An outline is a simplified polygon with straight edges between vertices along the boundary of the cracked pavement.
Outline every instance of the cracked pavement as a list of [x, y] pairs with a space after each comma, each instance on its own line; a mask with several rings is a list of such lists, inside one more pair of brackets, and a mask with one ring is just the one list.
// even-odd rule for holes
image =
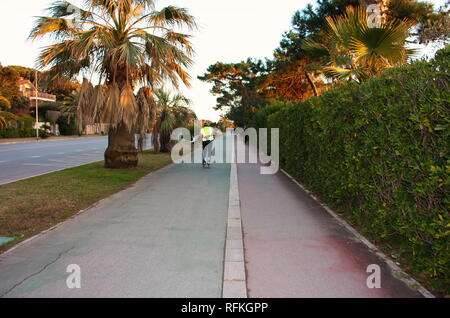
[[[217, 298], [222, 296], [223, 261], [228, 209], [230, 169], [230, 164], [216, 165], [210, 169], [202, 169], [200, 165], [172, 165], [143, 178], [132, 187], [101, 202], [96, 206], [40, 236], [0, 256], [0, 295], [7, 298], [28, 297], [32, 298], [133, 297]], [[81, 289], [69, 289], [65, 283], [68, 277], [67, 268], [71, 263], [81, 267]]]

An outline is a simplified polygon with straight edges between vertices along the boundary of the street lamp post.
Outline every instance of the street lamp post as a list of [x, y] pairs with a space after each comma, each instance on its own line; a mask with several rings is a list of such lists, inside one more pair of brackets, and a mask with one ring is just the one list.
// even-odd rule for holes
[[39, 121], [38, 114], [38, 78], [37, 69], [35, 72], [35, 101], [36, 111], [35, 109], [36, 117], [36, 136], [38, 142], [39, 140], [39, 129], [38, 125]]

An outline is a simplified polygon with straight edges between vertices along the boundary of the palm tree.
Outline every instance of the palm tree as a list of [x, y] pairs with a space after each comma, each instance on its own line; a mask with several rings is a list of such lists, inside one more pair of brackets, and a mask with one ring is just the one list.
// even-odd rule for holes
[[157, 108], [157, 116], [153, 132], [153, 141], [156, 151], [166, 152], [170, 152], [172, 144], [171, 143], [171, 135], [174, 129], [181, 127], [187, 127], [193, 124], [197, 117], [194, 112], [189, 108], [192, 103], [191, 100], [180, 94], [177, 94], [173, 96], [167, 91], [163, 89], [157, 89], [155, 93]]
[[[68, 121], [69, 122], [77, 119], [78, 107], [80, 92], [76, 91], [78, 92], [74, 92], [68, 96], [65, 97], [62, 103], [61, 111], [62, 115], [66, 116]], [[83, 129], [82, 126], [82, 121], [81, 119], [79, 123], [77, 120], [77, 124], [78, 134], [82, 135], [81, 134]]]
[[382, 21], [378, 27], [369, 27], [367, 10], [363, 7], [356, 8], [348, 7], [343, 15], [332, 17], [327, 17], [328, 29], [318, 38], [304, 40], [303, 47], [314, 59], [318, 67], [327, 77], [354, 80], [360, 83], [370, 77], [380, 75], [385, 69], [405, 64], [414, 51], [406, 47], [406, 41], [410, 34], [411, 22], [407, 21]]
[[88, 124], [99, 121], [110, 124], [108, 148], [105, 153], [105, 167], [110, 168], [119, 168], [136, 167], [138, 158], [135, 143], [135, 132], [141, 132], [149, 122], [145, 118], [152, 96], [141, 92], [137, 99], [134, 93], [136, 87], [146, 87], [147, 93], [151, 92], [151, 88], [167, 81], [178, 87], [180, 81], [189, 87], [190, 77], [186, 70], [192, 63], [193, 50], [189, 40], [190, 36], [176, 30], [186, 27], [190, 30], [196, 27], [194, 19], [186, 9], [170, 6], [156, 11], [154, 0], [85, 0], [83, 7], [78, 7], [66, 1], [56, 1], [48, 8], [49, 16], [38, 17], [29, 38], [35, 39], [48, 35], [57, 40], [54, 44], [43, 49], [38, 59], [38, 63], [41, 68], [49, 68], [50, 73], [55, 77], [63, 75], [72, 78], [78, 74], [98, 74], [100, 84], [94, 87], [88, 79], [84, 80], [80, 92], [78, 112], [80, 117]]

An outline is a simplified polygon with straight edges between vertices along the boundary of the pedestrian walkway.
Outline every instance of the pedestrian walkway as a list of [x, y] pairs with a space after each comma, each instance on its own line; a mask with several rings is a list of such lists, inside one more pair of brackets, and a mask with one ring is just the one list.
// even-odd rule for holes
[[[241, 213], [243, 225], [248, 294], [252, 298], [343, 297], [422, 297], [419, 293], [410, 289], [401, 281], [393, 277], [388, 266], [347, 230], [317, 202], [281, 171], [275, 175], [260, 175], [260, 164], [239, 164], [238, 175], [241, 205]], [[367, 279], [371, 273], [367, 273], [367, 267], [372, 264], [380, 265], [381, 271], [381, 289], [371, 289], [367, 288]]]

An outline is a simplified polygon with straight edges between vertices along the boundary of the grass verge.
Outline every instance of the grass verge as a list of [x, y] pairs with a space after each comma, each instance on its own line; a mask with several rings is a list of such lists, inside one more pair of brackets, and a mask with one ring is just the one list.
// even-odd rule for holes
[[152, 152], [146, 152], [139, 155], [139, 167], [132, 169], [123, 169], [115, 170], [105, 169], [102, 162], [95, 163], [68, 169], [0, 186], [0, 236], [15, 238], [11, 242], [0, 247], [0, 253], [20, 242], [69, 218], [80, 211], [87, 208], [96, 202], [126, 188], [144, 176], [171, 163], [171, 158], [169, 154], [156, 154]]

